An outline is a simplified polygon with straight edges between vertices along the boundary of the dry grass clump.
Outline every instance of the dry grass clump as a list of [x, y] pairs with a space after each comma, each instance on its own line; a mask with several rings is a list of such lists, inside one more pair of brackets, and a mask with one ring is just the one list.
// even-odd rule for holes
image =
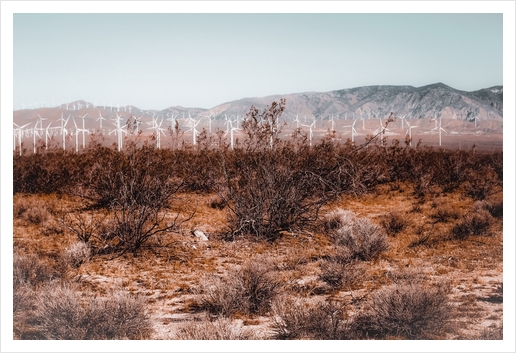
[[363, 338], [373, 338], [380, 339], [388, 337], [401, 337], [405, 339], [425, 339], [438, 337], [450, 316], [450, 307], [448, 300], [449, 286], [430, 287], [421, 284], [409, 283], [411, 284], [389, 286], [373, 294], [363, 311], [359, 313], [353, 323], [354, 331]]
[[334, 230], [346, 225], [353, 223], [355, 219], [355, 215], [352, 211], [339, 208], [339, 209], [330, 212], [325, 215], [323, 221], [324, 230], [329, 231]]
[[473, 212], [476, 212], [480, 210], [486, 210], [494, 217], [499, 218], [503, 217], [503, 197], [492, 197], [485, 200], [475, 202], [472, 209]]
[[491, 235], [489, 228], [493, 222], [493, 218], [489, 212], [485, 210], [482, 209], [466, 214], [463, 219], [452, 228], [452, 234], [454, 238], [461, 240], [471, 235], [476, 236], [487, 236]]
[[346, 263], [330, 261], [323, 261], [320, 266], [321, 270], [318, 278], [334, 289], [344, 288], [348, 289], [351, 288], [361, 280], [365, 272], [364, 268], [356, 262], [352, 262]]
[[246, 340], [263, 339], [249, 328], [245, 328], [226, 318], [218, 318], [214, 321], [205, 320], [198, 322], [191, 322], [181, 325], [174, 334], [172, 338], [180, 340]]
[[145, 311], [145, 304], [143, 298], [132, 296], [124, 292], [115, 292], [108, 299], [92, 298], [84, 302], [80, 295], [74, 290], [68, 286], [52, 284], [39, 291], [35, 310], [31, 319], [34, 328], [27, 337], [22, 332], [21, 339], [83, 340], [114, 339], [142, 339], [150, 337], [151, 329], [151, 323]]
[[326, 340], [348, 339], [350, 334], [349, 328], [350, 320], [347, 319], [346, 311], [343, 304], [332, 301], [326, 302], [320, 301], [314, 304], [310, 305], [291, 298], [283, 297], [274, 302], [273, 308], [272, 329], [274, 339], [311, 339]]
[[[349, 215], [349, 222], [344, 224], [337, 228], [331, 229], [327, 233], [337, 247], [337, 252], [345, 254], [345, 258], [349, 256], [354, 260], [368, 261], [378, 257], [382, 252], [387, 250], [389, 246], [386, 236], [378, 226], [374, 224], [367, 218], [359, 218]], [[346, 249], [338, 249], [342, 247]]]
[[22, 219], [28, 224], [38, 225], [48, 221], [51, 217], [51, 214], [45, 206], [41, 204], [34, 204], [28, 203], [24, 204], [24, 201], [19, 201], [14, 204], [14, 212], [15, 218], [17, 217]]
[[257, 259], [250, 259], [241, 268], [230, 271], [225, 277], [221, 278], [216, 277], [208, 280], [202, 286], [201, 306], [211, 313], [216, 315], [220, 315], [226, 317], [231, 317], [238, 313], [243, 314], [261, 314], [265, 313], [269, 310], [271, 303], [274, 298], [280, 291], [281, 283], [274, 274], [272, 265]]
[[389, 235], [394, 236], [396, 235], [408, 226], [409, 223], [405, 216], [398, 212], [390, 212], [384, 216], [381, 221], [381, 225], [386, 231]]
[[77, 268], [81, 266], [81, 265], [89, 260], [91, 256], [91, 251], [90, 247], [87, 243], [79, 241], [74, 243], [65, 249], [63, 256], [63, 260], [65, 264], [73, 268]]
[[431, 218], [435, 220], [435, 222], [447, 222], [450, 220], [454, 219], [458, 219], [460, 215], [459, 211], [454, 209], [451, 205], [442, 203], [442, 204], [437, 205], [434, 211], [430, 216]]
[[216, 194], [209, 197], [208, 201], [208, 205], [210, 208], [217, 209], [221, 210], [225, 208], [227, 204], [227, 201], [222, 197], [221, 196]]
[[19, 286], [28, 285], [35, 286], [59, 277], [59, 272], [56, 271], [54, 267], [43, 261], [38, 256], [33, 254], [23, 255], [15, 252], [13, 258], [13, 283], [15, 290]]

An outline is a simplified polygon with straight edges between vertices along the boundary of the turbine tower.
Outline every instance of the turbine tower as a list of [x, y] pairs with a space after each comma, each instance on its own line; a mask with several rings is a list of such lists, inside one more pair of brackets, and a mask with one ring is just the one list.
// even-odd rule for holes
[[419, 126], [411, 126], [408, 122], [407, 120], [408, 129], [406, 133], [409, 137], [409, 146], [412, 147], [412, 137], [411, 132], [412, 128], [416, 128]]
[[439, 146], [441, 146], [441, 141], [442, 143], [441, 136], [441, 132], [445, 132], [446, 134], [446, 132], [441, 126], [442, 122], [442, 118], [440, 118], [439, 121], [439, 126], [434, 128], [434, 129], [430, 130], [433, 131], [438, 131], [439, 135]]

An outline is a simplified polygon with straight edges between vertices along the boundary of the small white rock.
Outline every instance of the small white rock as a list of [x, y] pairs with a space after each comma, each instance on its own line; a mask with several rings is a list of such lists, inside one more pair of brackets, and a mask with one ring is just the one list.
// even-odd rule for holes
[[192, 233], [195, 237], [202, 241], [207, 241], [209, 240], [207, 236], [201, 231], [196, 229], [197, 230], [193, 230]]

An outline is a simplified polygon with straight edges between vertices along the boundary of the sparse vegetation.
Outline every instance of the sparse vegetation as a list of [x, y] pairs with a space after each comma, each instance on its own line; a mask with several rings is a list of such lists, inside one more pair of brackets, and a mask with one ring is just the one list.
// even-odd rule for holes
[[[79, 154], [55, 148], [14, 156], [14, 297], [14, 338], [20, 339], [153, 339], [168, 331], [166, 339], [500, 339], [503, 296], [491, 288], [501, 288], [503, 208], [503, 156], [501, 152], [457, 151], [384, 144], [380, 145], [374, 135], [367, 138], [367, 146], [339, 141], [336, 133], [314, 142], [297, 129], [290, 140], [282, 139], [282, 126], [277, 123], [286, 102], [278, 102], [262, 111], [252, 108], [232, 148], [222, 130], [214, 138], [201, 131], [196, 146], [180, 142], [177, 126], [167, 142], [172, 148], [157, 148], [142, 141], [137, 133], [127, 137], [122, 150], [104, 146], [96, 140]], [[206, 242], [190, 235], [195, 228], [210, 236]], [[147, 308], [154, 310], [152, 322]]]
[[374, 338], [399, 337], [407, 339], [427, 339], [439, 336], [440, 330], [444, 328], [450, 315], [451, 308], [448, 301], [449, 286], [444, 285], [434, 288], [419, 284], [406, 284], [385, 288], [373, 294], [366, 307], [353, 321], [354, 330], [364, 338]]

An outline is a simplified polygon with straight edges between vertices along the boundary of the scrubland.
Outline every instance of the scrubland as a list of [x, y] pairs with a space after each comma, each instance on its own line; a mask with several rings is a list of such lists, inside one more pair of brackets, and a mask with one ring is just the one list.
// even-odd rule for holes
[[[288, 142], [278, 139], [279, 128], [276, 122], [285, 106], [283, 101], [262, 112], [251, 110], [243, 127], [246, 136], [232, 150], [222, 134], [200, 137], [198, 146], [185, 145], [172, 149], [157, 149], [150, 143], [140, 141], [138, 132], [126, 139], [123, 151], [94, 142], [80, 154], [53, 149], [37, 154], [14, 155], [14, 219], [14, 339], [354, 339], [502, 339], [503, 325], [503, 175], [502, 152], [455, 151], [416, 147], [398, 141], [382, 144], [373, 135], [366, 145], [342, 144], [329, 138], [310, 146], [307, 137], [297, 131]], [[200, 239], [198, 230], [204, 233], [209, 240]]]

